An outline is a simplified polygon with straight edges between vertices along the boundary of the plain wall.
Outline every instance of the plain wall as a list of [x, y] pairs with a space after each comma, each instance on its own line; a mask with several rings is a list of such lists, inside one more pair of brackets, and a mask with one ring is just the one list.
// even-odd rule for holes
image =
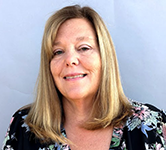
[[49, 0], [45, 1], [33, 0], [24, 1], [20, 0], [15, 1], [13, 0], [10, 1], [0, 0], [0, 102], [0, 143], [2, 143], [12, 115], [16, 110], [23, 106], [32, 102], [33, 100], [33, 91], [39, 70], [41, 42], [45, 23], [48, 18], [52, 13], [61, 8], [68, 5], [78, 4], [91, 6], [93, 8], [102, 16], [112, 36], [118, 58], [122, 81], [125, 93], [130, 98], [145, 103], [149, 103], [166, 110], [165, 93], [166, 95], [166, 66], [166, 8], [166, 0], [142, 0], [138, 1], [126, 0], [104, 0], [100, 1], [92, 0]]

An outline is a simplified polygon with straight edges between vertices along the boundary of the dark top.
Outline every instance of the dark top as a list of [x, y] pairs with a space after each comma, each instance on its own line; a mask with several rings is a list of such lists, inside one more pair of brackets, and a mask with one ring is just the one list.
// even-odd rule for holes
[[[115, 127], [113, 133], [112, 138], [109, 150], [166, 150], [166, 113], [149, 104], [142, 104], [134, 101], [130, 101], [133, 107], [133, 116], [129, 117], [124, 126], [119, 127]], [[24, 121], [29, 111], [28, 109], [24, 109], [18, 111], [13, 115], [10, 126], [7, 131], [4, 143], [3, 150], [70, 150], [70, 146], [66, 144], [48, 143], [43, 143], [41, 144], [39, 139], [35, 138], [35, 136], [30, 130], [28, 126]], [[66, 137], [67, 136], [64, 127], [61, 130], [62, 135]]]

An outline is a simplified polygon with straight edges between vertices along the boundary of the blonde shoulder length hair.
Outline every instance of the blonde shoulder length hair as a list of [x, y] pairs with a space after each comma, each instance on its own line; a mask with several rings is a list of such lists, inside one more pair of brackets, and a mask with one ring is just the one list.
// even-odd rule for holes
[[96, 33], [98, 43], [100, 51], [102, 66], [102, 73], [101, 82], [97, 93], [95, 98], [90, 117], [83, 126], [85, 128], [89, 130], [93, 130], [106, 127], [110, 125], [118, 126], [125, 122], [126, 118], [131, 114], [131, 107], [129, 102], [124, 94], [121, 83], [120, 78], [117, 60], [115, 52], [113, 43], [107, 28], [101, 18], [94, 10], [89, 7], [81, 7], [77, 5], [65, 7], [53, 14], [48, 20], [46, 24], [42, 42], [40, 71], [39, 73], [37, 85], [35, 102], [31, 106], [30, 111], [26, 119], [26, 122], [29, 126], [31, 130], [38, 138], [43, 140], [44, 142], [48, 142], [52, 141], [64, 143], [68, 140], [61, 135], [61, 127], [63, 123], [64, 116], [61, 98], [62, 96], [56, 87], [50, 70], [50, 62], [53, 58], [53, 54], [52, 47], [59, 27], [67, 20], [74, 18], [84, 18], [88, 20], [93, 26]]

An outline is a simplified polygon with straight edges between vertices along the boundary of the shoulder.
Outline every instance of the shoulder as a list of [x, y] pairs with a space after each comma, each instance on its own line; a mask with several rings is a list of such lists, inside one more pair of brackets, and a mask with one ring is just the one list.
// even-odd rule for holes
[[21, 108], [14, 113], [12, 117], [16, 118], [14, 117], [20, 117], [27, 116], [30, 110], [30, 105], [26, 106], [25, 106]]
[[166, 144], [166, 114], [164, 110], [161, 110], [154, 106], [150, 104], [145, 104], [130, 100], [132, 107], [133, 114], [129, 117], [126, 123], [126, 126], [129, 134], [132, 135], [132, 138], [139, 136], [144, 137], [145, 143], [145, 147], [146, 145], [149, 149], [150, 148], [154, 147], [155, 143], [157, 145], [162, 145], [160, 146], [166, 147], [165, 142]]
[[20, 140], [17, 139], [23, 139], [24, 136], [29, 134], [30, 132], [30, 130], [28, 126], [25, 122], [25, 119], [29, 112], [30, 108], [31, 107], [25, 107], [23, 108], [22, 108], [16, 111], [12, 117], [10, 122], [9, 129], [8, 127], [4, 142], [4, 148], [16, 149], [18, 148], [15, 148], [17, 144]]
[[[3, 145], [3, 150], [8, 150], [6, 149], [15, 150], [28, 150], [33, 149], [31, 150], [38, 149], [44, 150], [47, 149], [60, 149], [65, 146], [64, 145], [56, 143], [49, 142], [47, 143], [41, 142], [41, 139], [38, 139], [33, 132], [32, 133], [29, 127], [26, 123], [25, 120], [29, 113], [30, 109], [31, 108], [26, 106], [16, 111], [12, 117], [12, 119], [9, 127], [7, 131]], [[65, 131], [63, 127], [61, 131], [64, 136], [66, 135]]]
[[149, 104], [145, 104], [132, 100], [130, 100], [130, 102], [132, 106], [133, 116], [132, 114], [131, 118], [136, 118], [140, 120], [142, 122], [153, 120], [154, 121], [158, 121], [166, 123], [166, 112], [163, 110], [158, 109], [156, 106]]
[[15, 130], [15, 128], [23, 127], [25, 124], [25, 120], [30, 110], [30, 107], [24, 107], [16, 111], [12, 117], [12, 119], [10, 123], [10, 130]]
[[132, 100], [130, 100], [130, 102], [132, 106], [132, 110], [133, 114], [129, 117], [127, 123], [129, 128], [130, 127], [131, 127], [130, 131], [131, 130], [137, 126], [144, 125], [144, 124], [148, 125], [153, 126], [153, 128], [158, 126], [159, 122], [161, 124], [165, 124], [166, 122], [166, 114], [164, 110], [161, 110], [154, 106], [150, 104], [145, 104]]
[[10, 124], [9, 128], [10, 126], [10, 132], [13, 130], [15, 130], [20, 127], [22, 127], [25, 122], [25, 120], [30, 110], [30, 107], [25, 107], [21, 108], [15, 112], [12, 116], [12, 117]]

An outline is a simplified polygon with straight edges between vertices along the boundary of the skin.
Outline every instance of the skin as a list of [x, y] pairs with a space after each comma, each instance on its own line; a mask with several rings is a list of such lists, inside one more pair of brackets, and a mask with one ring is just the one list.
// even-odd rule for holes
[[55, 82], [57, 87], [64, 97], [63, 98], [64, 105], [69, 105], [66, 107], [70, 107], [75, 110], [77, 109], [81, 110], [86, 108], [86, 110], [90, 109], [94, 97], [98, 89], [100, 83], [101, 73], [101, 62], [99, 48], [97, 43], [96, 36], [95, 32], [90, 22], [85, 19], [70, 19], [63, 23], [60, 27], [56, 36], [53, 48], [54, 56], [50, 64], [51, 71]]
[[54, 57], [50, 63], [50, 67], [56, 86], [63, 96], [62, 100], [63, 104], [63, 108], [65, 116], [64, 125], [67, 135], [68, 139], [72, 141], [75, 145], [70, 145], [71, 150], [88, 150], [86, 149], [97, 150], [97, 149], [104, 150], [109, 148], [112, 135], [113, 127], [108, 127], [103, 129], [93, 130], [94, 131], [84, 129], [80, 126], [89, 116], [90, 111], [92, 107], [93, 101], [98, 89], [100, 83], [101, 75], [101, 61], [100, 54], [95, 32], [90, 22], [85, 19], [77, 19], [69, 19], [61, 25], [59, 29], [56, 37], [54, 43], [53, 49]]

